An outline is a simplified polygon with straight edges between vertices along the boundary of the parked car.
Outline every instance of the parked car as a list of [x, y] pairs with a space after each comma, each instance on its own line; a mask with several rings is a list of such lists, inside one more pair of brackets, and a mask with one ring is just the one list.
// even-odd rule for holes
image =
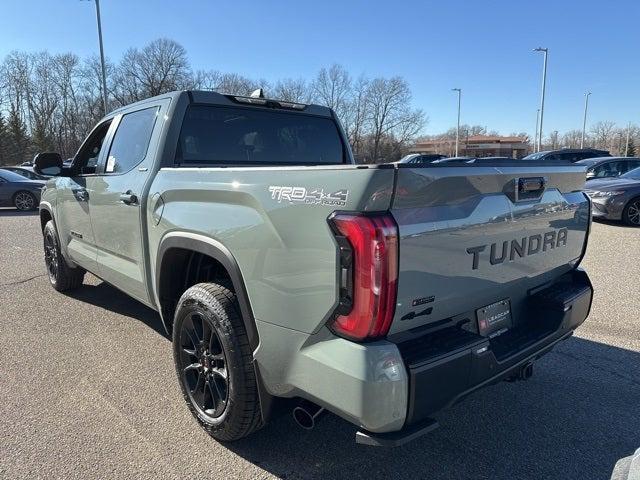
[[523, 160], [534, 160], [557, 161], [575, 163], [575, 162], [589, 158], [610, 156], [608, 151], [587, 148], [585, 149], [563, 149], [539, 152], [530, 154], [524, 157]]
[[587, 181], [597, 179], [617, 177], [633, 169], [640, 167], [640, 158], [632, 157], [598, 157], [594, 158], [582, 160], [574, 163], [587, 166], [586, 177]]
[[592, 213], [594, 218], [600, 218], [612, 220], [621, 220], [625, 223], [632, 226], [640, 226], [640, 168], [636, 168], [615, 178], [595, 179], [588, 182], [585, 192], [592, 199], [593, 207]]
[[41, 191], [46, 182], [41, 180], [32, 180], [11, 171], [0, 169], [0, 207], [13, 206], [19, 210], [27, 211], [37, 209], [40, 201]]
[[411, 154], [408, 154], [398, 161], [393, 163], [425, 164], [427, 164], [446, 157], [445, 155], [437, 154], [426, 154], [415, 153]]
[[42, 175], [38, 174], [34, 172], [32, 167], [14, 166], [6, 167], [0, 167], [4, 170], [10, 171], [17, 174], [22, 176], [31, 180], [42, 180], [46, 181], [49, 177]]
[[356, 442], [372, 445], [398, 445], [436, 428], [433, 414], [478, 389], [504, 379], [527, 379], [533, 374], [533, 362], [569, 336], [587, 317], [593, 293], [588, 276], [579, 266], [588, 237], [591, 205], [583, 191], [583, 168], [528, 161], [501, 172], [490, 164], [449, 169], [430, 164], [355, 165], [335, 113], [328, 107], [199, 91], [167, 93], [118, 109], [101, 120], [81, 146], [70, 167], [64, 167], [59, 154], [40, 154], [35, 171], [58, 175], [48, 182], [40, 207], [45, 261], [51, 286], [60, 291], [79, 287], [87, 270], [159, 312], [167, 332], [172, 336], [176, 377], [189, 410], [207, 432], [220, 441], [238, 440], [265, 425], [276, 406], [294, 402], [293, 416], [300, 425], [311, 429], [323, 408], [357, 425]]

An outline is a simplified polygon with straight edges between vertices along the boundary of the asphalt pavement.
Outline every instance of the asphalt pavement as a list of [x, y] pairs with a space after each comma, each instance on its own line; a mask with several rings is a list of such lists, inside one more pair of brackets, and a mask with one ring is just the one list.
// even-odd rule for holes
[[589, 270], [596, 292], [592, 314], [574, 336], [538, 362], [532, 379], [526, 382], [503, 383], [485, 389], [437, 416], [441, 428], [401, 448], [384, 449], [355, 445], [353, 426], [330, 414], [311, 432], [300, 430], [287, 415], [245, 440], [224, 446], [214, 440], [198, 427], [183, 403], [173, 367], [170, 341], [165, 336], [156, 313], [88, 274], [82, 288], [68, 295], [55, 292], [49, 285], [44, 266], [38, 216], [0, 208], [0, 479], [46, 478], [110, 479], [115, 478], [220, 478], [347, 478], [447, 479], [470, 478], [515, 479], [609, 479], [617, 459], [631, 456], [640, 444], [640, 231], [614, 223], [595, 223], [584, 265]]

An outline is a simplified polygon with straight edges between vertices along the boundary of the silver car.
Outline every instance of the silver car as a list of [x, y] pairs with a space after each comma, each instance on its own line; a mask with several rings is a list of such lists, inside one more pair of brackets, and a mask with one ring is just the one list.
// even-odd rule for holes
[[629, 225], [636, 226], [640, 226], [640, 168], [636, 168], [615, 178], [610, 178], [599, 180], [592, 180], [587, 183], [587, 188], [585, 191], [593, 201], [593, 217], [612, 220], [621, 220]]

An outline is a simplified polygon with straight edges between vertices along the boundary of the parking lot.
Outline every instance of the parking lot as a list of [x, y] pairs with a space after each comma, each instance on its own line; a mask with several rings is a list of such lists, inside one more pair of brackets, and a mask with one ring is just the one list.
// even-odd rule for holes
[[222, 446], [200, 430], [183, 403], [175, 376], [170, 345], [154, 312], [92, 276], [87, 276], [83, 288], [67, 296], [56, 292], [49, 286], [42, 257], [38, 215], [0, 209], [0, 432], [0, 478], [354, 478], [537, 478], [592, 479], [609, 478], [617, 460], [633, 453], [640, 445], [640, 264], [638, 257], [640, 230], [613, 223], [595, 223], [584, 265], [590, 271], [596, 294], [591, 315], [577, 333], [536, 364], [534, 376], [529, 382], [503, 383], [483, 390], [438, 416], [440, 429], [403, 447], [389, 450], [355, 445], [353, 426], [333, 416], [326, 416], [312, 432], [300, 430], [288, 416], [278, 419], [249, 439]]

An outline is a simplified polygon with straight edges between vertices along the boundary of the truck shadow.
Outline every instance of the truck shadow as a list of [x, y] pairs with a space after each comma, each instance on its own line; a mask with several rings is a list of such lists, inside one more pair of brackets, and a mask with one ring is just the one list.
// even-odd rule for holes
[[160, 335], [170, 341], [170, 339], [165, 330], [159, 315], [156, 311], [133, 299], [116, 288], [104, 282], [94, 285], [85, 283], [82, 287], [66, 294], [77, 300], [88, 303], [113, 312], [139, 320]]
[[232, 451], [281, 478], [422, 478], [426, 479], [479, 478], [506, 479], [523, 478], [608, 479], [617, 460], [634, 452], [640, 445], [640, 353], [572, 337], [539, 361], [533, 378], [527, 382], [501, 383], [478, 392], [459, 404], [439, 414], [440, 429], [402, 447], [389, 449], [360, 446], [354, 443], [354, 427], [332, 415], [327, 415], [312, 432], [306, 432], [295, 426], [290, 418], [281, 418], [247, 439], [227, 445]]

